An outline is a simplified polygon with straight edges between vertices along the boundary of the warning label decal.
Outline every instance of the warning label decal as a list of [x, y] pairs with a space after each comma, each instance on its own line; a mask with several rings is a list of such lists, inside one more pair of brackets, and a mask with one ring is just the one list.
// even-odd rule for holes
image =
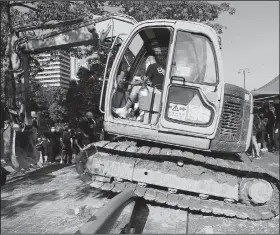
[[186, 119], [187, 110], [187, 106], [186, 105], [171, 103], [169, 105], [168, 113], [168, 117], [174, 119], [182, 121], [185, 121]]

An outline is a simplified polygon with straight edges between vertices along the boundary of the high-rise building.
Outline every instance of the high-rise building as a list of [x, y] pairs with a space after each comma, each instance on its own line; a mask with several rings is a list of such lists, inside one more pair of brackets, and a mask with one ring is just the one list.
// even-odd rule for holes
[[70, 55], [66, 53], [59, 53], [57, 57], [54, 60], [50, 61], [51, 57], [51, 55], [47, 53], [42, 53], [44, 54], [40, 54], [40, 59], [38, 59], [39, 62], [43, 71], [38, 73], [35, 78], [35, 80], [39, 81], [45, 87], [61, 87], [66, 89], [69, 88], [69, 84], [71, 79], [71, 72]]
[[89, 69], [89, 67], [85, 59], [80, 59], [73, 57], [71, 57], [71, 80], [75, 80], [77, 81], [80, 79], [77, 76], [77, 72], [79, 71], [80, 67], [84, 67], [88, 69]]
[[71, 80], [78, 80], [77, 75], [78, 70], [79, 68], [79, 64], [80, 60], [78, 58], [72, 57], [71, 58]]

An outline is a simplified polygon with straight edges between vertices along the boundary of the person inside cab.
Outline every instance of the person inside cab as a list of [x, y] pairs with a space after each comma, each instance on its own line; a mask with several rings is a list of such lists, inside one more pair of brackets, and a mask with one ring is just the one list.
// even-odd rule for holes
[[123, 118], [127, 118], [129, 111], [129, 110], [134, 104], [138, 102], [139, 94], [141, 88], [142, 88], [144, 84], [147, 84], [147, 89], [151, 92], [152, 92], [154, 87], [155, 87], [155, 92], [161, 92], [164, 79], [165, 71], [161, 65], [157, 62], [154, 55], [148, 55], [147, 59], [146, 60], [146, 72], [143, 80], [137, 81], [133, 83], [133, 87], [125, 105], [123, 108], [113, 108], [113, 112], [117, 114], [119, 117]]

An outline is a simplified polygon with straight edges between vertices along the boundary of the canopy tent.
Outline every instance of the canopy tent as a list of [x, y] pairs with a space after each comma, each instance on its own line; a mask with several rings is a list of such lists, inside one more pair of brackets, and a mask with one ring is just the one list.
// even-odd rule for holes
[[254, 98], [254, 100], [262, 100], [273, 99], [277, 97], [279, 97], [279, 74], [277, 77], [272, 80], [268, 83], [256, 90], [251, 91], [252, 94]]

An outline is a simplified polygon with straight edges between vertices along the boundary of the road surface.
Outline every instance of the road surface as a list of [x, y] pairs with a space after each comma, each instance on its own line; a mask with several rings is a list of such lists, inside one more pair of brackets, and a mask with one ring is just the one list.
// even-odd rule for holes
[[[111, 195], [92, 188], [84, 184], [80, 181], [73, 165], [69, 166], [58, 164], [56, 165], [51, 165], [24, 175], [14, 177], [8, 180], [6, 185], [1, 188], [1, 233], [74, 233], [100, 208], [108, 201]], [[143, 203], [139, 203], [137, 212], [132, 222], [132, 227], [134, 227], [136, 233], [176, 233], [180, 234], [185, 233], [191, 234], [200, 233], [215, 234], [219, 233], [242, 234], [264, 233], [273, 234], [279, 234], [279, 216], [269, 221], [248, 221], [222, 217], [204, 216], [200, 214], [190, 214], [185, 211], [167, 208], [163, 208]], [[272, 161], [267, 156], [263, 161]]]

